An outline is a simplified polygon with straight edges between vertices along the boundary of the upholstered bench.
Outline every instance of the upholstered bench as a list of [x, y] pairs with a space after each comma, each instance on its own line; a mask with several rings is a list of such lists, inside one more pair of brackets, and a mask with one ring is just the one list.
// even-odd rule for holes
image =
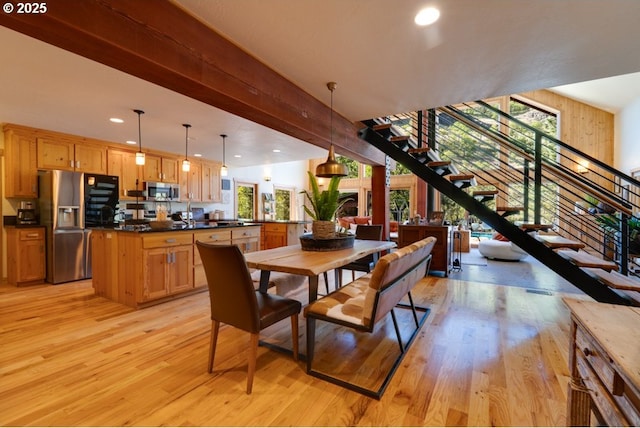
[[[436, 241], [436, 237], [429, 237], [395, 251], [380, 258], [372, 272], [309, 304], [304, 311], [307, 321], [307, 373], [375, 398], [380, 398], [392, 375], [427, 316], [428, 310], [421, 308], [425, 313], [419, 321], [410, 292], [417, 282], [427, 274], [431, 258], [431, 253]], [[371, 333], [377, 322], [386, 317], [391, 312], [401, 352], [379, 390], [369, 390], [314, 370], [313, 365], [315, 342], [315, 330], [316, 320], [339, 324], [359, 331]], [[416, 328], [410, 339], [403, 345], [393, 308], [401, 306], [400, 302], [405, 296], [409, 296], [409, 307], [413, 312]]]

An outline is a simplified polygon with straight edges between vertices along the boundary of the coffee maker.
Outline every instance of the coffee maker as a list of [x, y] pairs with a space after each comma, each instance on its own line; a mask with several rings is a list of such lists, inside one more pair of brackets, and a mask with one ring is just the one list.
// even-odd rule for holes
[[30, 201], [21, 201], [20, 206], [17, 211], [16, 222], [16, 227], [25, 227], [37, 225], [39, 224], [35, 207], [34, 203]]

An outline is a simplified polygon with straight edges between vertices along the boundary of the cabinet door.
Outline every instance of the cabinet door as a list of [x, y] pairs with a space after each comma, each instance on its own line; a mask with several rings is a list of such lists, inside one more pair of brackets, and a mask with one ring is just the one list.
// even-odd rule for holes
[[5, 134], [5, 197], [9, 198], [13, 197], [38, 198], [37, 173], [37, 148], [36, 139], [11, 132]]
[[74, 144], [68, 142], [51, 140], [43, 138], [37, 138], [37, 165], [38, 169], [57, 170], [65, 170], [74, 171]]
[[121, 199], [134, 199], [136, 198], [127, 196], [127, 190], [143, 190], [142, 180], [139, 180], [139, 175], [141, 168], [135, 164], [135, 153], [131, 152], [112, 149], [108, 149], [108, 165], [107, 174], [114, 175], [119, 177], [119, 193]]
[[220, 177], [219, 172], [220, 164], [208, 162], [202, 162], [202, 200], [205, 202], [221, 202], [221, 198]]
[[192, 162], [190, 167], [189, 176], [189, 192], [191, 196], [192, 201], [202, 201], [201, 171], [201, 167], [200, 163]]
[[87, 144], [77, 143], [74, 148], [75, 170], [81, 172], [88, 172], [98, 174], [107, 174], [107, 151], [106, 147], [92, 144]]
[[171, 183], [178, 183], [179, 179], [179, 173], [178, 162], [177, 158], [170, 158], [162, 157], [161, 164], [162, 182]]
[[152, 155], [146, 152], [145, 157], [145, 163], [143, 167], [143, 181], [158, 182], [162, 182], [162, 159], [160, 156]]
[[19, 249], [20, 253], [19, 257], [18, 276], [22, 282], [41, 280], [45, 278], [45, 274], [44, 239], [36, 239], [32, 240], [25, 240], [21, 241]]
[[193, 288], [193, 245], [173, 247], [167, 250], [170, 262], [168, 272], [168, 293], [173, 294], [186, 291]]
[[264, 226], [265, 241], [264, 239], [265, 247], [264, 249], [268, 249], [281, 247], [287, 245], [287, 224], [271, 224], [267, 223]]
[[155, 248], [143, 251], [143, 262], [144, 270], [143, 274], [144, 280], [142, 299], [144, 301], [152, 300], [166, 296], [168, 294], [167, 279], [167, 267], [169, 260], [169, 256], [165, 248]]

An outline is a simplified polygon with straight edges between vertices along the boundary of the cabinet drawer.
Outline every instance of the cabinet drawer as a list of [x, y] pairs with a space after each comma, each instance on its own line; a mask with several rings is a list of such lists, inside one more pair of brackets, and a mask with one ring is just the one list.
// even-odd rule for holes
[[613, 394], [618, 394], [622, 386], [621, 379], [616, 374], [609, 357], [602, 351], [600, 347], [593, 342], [583, 328], [578, 327], [576, 333], [576, 346], [582, 353], [585, 359], [590, 365], [593, 370], [608, 390]]
[[227, 230], [216, 230], [204, 232], [198, 232], [194, 233], [194, 242], [197, 241], [212, 243], [223, 241], [231, 241], [231, 230], [225, 229]]
[[578, 349], [576, 361], [578, 371], [582, 380], [589, 391], [591, 398], [605, 420], [607, 426], [628, 426], [629, 424], [624, 416], [621, 414], [612, 397], [593, 370], [591, 365], [587, 362], [583, 353]]
[[181, 245], [188, 245], [193, 243], [193, 233], [161, 233], [146, 235], [142, 237], [143, 244], [143, 248], [148, 248], [169, 247]]
[[269, 224], [265, 224], [265, 232], [278, 232], [283, 233], [287, 231], [287, 225], [285, 224], [271, 224], [267, 223]]
[[232, 239], [240, 239], [245, 238], [260, 237], [260, 227], [245, 227], [243, 228], [232, 229], [231, 234], [232, 232]]
[[45, 239], [44, 238], [44, 229], [40, 228], [34, 229], [36, 228], [32, 229], [29, 229], [19, 230], [18, 236], [20, 241], [39, 240]]

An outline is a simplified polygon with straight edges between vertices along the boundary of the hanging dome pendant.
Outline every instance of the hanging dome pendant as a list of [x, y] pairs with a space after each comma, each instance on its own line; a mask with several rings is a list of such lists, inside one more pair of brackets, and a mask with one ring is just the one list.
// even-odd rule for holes
[[325, 163], [318, 165], [316, 169], [316, 176], [325, 178], [338, 177], [343, 177], [348, 175], [348, 170], [347, 166], [336, 161], [333, 143], [333, 92], [337, 86], [336, 82], [328, 82], [327, 87], [331, 93], [331, 103], [330, 132], [330, 145], [328, 157]]

